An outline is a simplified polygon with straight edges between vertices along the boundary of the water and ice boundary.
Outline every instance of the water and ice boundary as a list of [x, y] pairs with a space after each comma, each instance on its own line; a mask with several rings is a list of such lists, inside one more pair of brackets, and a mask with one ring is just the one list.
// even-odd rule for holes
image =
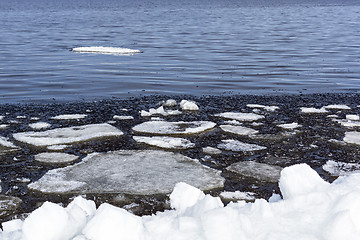
[[[211, 230], [213, 222], [211, 215], [213, 210], [224, 217], [234, 216], [243, 224], [251, 224], [249, 209], [261, 208], [255, 218], [265, 220], [270, 209], [258, 200], [246, 207], [241, 203], [223, 208], [216, 196], [221, 196], [238, 191], [239, 195], [254, 196], [253, 200], [263, 198], [267, 200], [271, 195], [280, 193], [277, 182], [272, 180], [279, 169], [299, 163], [307, 163], [330, 183], [340, 175], [346, 175], [358, 170], [359, 157], [357, 128], [359, 128], [360, 94], [313, 94], [315, 95], [277, 96], [212, 96], [196, 98], [189, 96], [155, 96], [136, 99], [120, 100], [115, 99], [92, 102], [38, 104], [0, 105], [1, 136], [5, 142], [15, 144], [17, 149], [11, 150], [11, 145], [3, 146], [0, 165], [2, 195], [23, 200], [18, 209], [12, 209], [3, 222], [15, 217], [28, 219], [33, 224], [40, 223], [41, 217], [35, 221], [33, 216], [43, 216], [34, 212], [27, 218], [26, 212], [31, 212], [44, 201], [58, 202], [66, 206], [74, 199], [74, 194], [59, 195], [30, 190], [27, 186], [40, 179], [48, 170], [64, 167], [64, 163], [45, 164], [35, 160], [37, 153], [52, 152], [51, 146], [58, 152], [65, 152], [80, 158], [71, 163], [76, 165], [90, 153], [126, 150], [158, 150], [174, 143], [168, 139], [160, 139], [160, 146], [148, 145], [155, 132], [137, 132], [136, 129], [144, 127], [144, 123], [154, 122], [188, 122], [199, 121], [215, 123], [215, 127], [193, 134], [167, 134], [160, 136], [185, 139], [162, 151], [178, 153], [199, 161], [203, 165], [220, 171], [225, 180], [223, 188], [207, 191], [216, 198], [206, 197], [217, 203], [206, 212], [206, 201], [202, 197], [196, 200], [191, 214], [177, 214], [182, 204], [187, 204], [189, 196], [183, 191], [177, 190], [186, 200], [167, 200], [167, 196], [133, 196], [119, 201], [119, 195], [88, 193], [82, 194], [85, 198], [95, 200], [98, 206], [105, 202], [109, 202], [140, 215], [154, 213], [171, 207], [176, 209], [175, 212], [156, 213], [160, 222], [152, 224], [158, 225], [170, 218], [177, 222], [161, 231], [165, 240], [167, 235], [177, 232], [179, 239], [209, 239], [219, 233], [227, 235], [223, 232], [232, 232], [231, 225], [221, 222], [225, 227], [214, 233], [199, 231], [199, 225], [203, 230], [205, 222]], [[114, 136], [107, 138], [93, 138], [67, 143], [61, 151], [61, 144], [40, 146], [31, 145], [14, 137], [15, 133], [44, 132], [59, 129], [103, 123], [108, 124], [122, 131], [121, 136]], [[344, 195], [326, 199], [320, 194], [315, 202], [319, 204], [323, 201], [348, 213], [333, 212], [325, 210], [313, 221], [305, 214], [302, 224], [310, 226], [314, 221], [332, 227], [333, 231], [322, 228], [309, 238], [318, 239], [325, 236], [320, 231], [330, 231], [334, 239], [341, 239], [335, 234], [337, 228], [341, 228], [343, 222], [351, 223], [352, 229], [348, 229], [350, 233], [358, 233], [359, 229], [353, 215], [358, 211], [352, 204], [358, 200], [358, 189], [350, 190], [344, 186], [342, 191]], [[89, 230], [84, 230], [84, 224], [90, 224], [90, 220], [98, 215], [92, 210], [85, 214], [87, 220], [81, 222], [82, 226], [76, 229], [79, 239], [99, 239]], [[316, 180], [308, 185], [319, 185], [319, 189], [300, 194], [310, 202], [319, 191], [329, 197], [328, 187], [322, 189], [321, 185], [326, 185]], [[7, 239], [20, 233], [25, 229], [22, 221], [7, 224], [6, 231], [14, 231], [12, 235], [2, 233]], [[179, 104], [182, 99], [193, 100], [199, 108], [182, 109]], [[341, 184], [335, 184], [337, 188], [350, 179], [354, 185], [358, 178], [356, 174], [351, 177], [342, 177]], [[296, 175], [303, 183], [308, 175], [307, 170], [300, 169]], [[98, 210], [115, 214], [116, 210], [100, 210], [113, 208], [106, 204]], [[182, 235], [181, 226], [190, 228], [195, 231], [185, 231], [194, 235]], [[136, 233], [128, 233], [135, 239], [145, 233], [143, 229]], [[243, 164], [239, 170], [238, 163], [252, 163], [245, 173]], [[145, 226], [145, 218], [141, 221], [135, 220], [134, 226]], [[275, 210], [271, 204], [270, 211], [275, 216], [282, 216], [276, 212], [286, 210]], [[294, 183], [288, 186], [290, 192], [300, 187]], [[278, 231], [274, 236], [289, 236], [287, 232]], [[341, 201], [348, 202], [349, 209], [344, 210]], [[288, 204], [280, 183], [281, 192], [284, 198], [282, 204]], [[174, 99], [177, 105], [167, 104], [167, 99]], [[252, 240], [251, 233], [240, 233]], [[82, 204], [83, 200], [77, 200], [72, 205]], [[37, 235], [32, 231], [28, 240]], [[135, 141], [138, 134], [143, 142]], [[222, 201], [226, 204], [230, 201], [224, 197]], [[241, 231], [250, 231], [254, 228], [249, 227]], [[262, 117], [255, 120], [251, 118], [257, 115]], [[297, 230], [298, 238], [304, 237]], [[179, 205], [174, 205], [173, 201], [180, 201]], [[159, 236], [148, 234], [149, 238]], [[181, 148], [184, 144], [192, 147]], [[265, 165], [253, 165], [254, 162]], [[283, 185], [291, 181], [284, 180]], [[304, 204], [298, 208], [307, 208]], [[119, 215], [119, 221], [125, 221]], [[156, 231], [149, 228], [145, 231]], [[207, 213], [209, 218], [202, 216]], [[337, 221], [335, 215], [340, 217]]]

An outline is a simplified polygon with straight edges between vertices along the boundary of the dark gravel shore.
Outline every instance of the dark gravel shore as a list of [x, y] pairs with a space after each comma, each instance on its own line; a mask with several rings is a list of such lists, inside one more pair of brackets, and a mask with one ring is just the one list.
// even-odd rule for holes
[[[332, 120], [328, 115], [337, 115], [337, 119], [345, 119], [347, 114], [360, 115], [360, 94], [320, 94], [267, 96], [249, 95], [227, 96], [205, 96], [201, 97], [187, 96], [155, 96], [127, 99], [112, 99], [90, 102], [78, 102], [35, 104], [0, 104], [0, 114], [3, 118], [0, 123], [8, 126], [0, 130], [0, 136], [7, 138], [21, 149], [3, 153], [0, 145], [0, 173], [1, 195], [12, 196], [20, 198], [22, 203], [18, 210], [12, 210], [0, 216], [0, 223], [10, 219], [32, 211], [44, 201], [51, 201], [66, 204], [75, 196], [59, 194], [45, 194], [28, 190], [27, 185], [43, 176], [48, 170], [65, 166], [60, 164], [47, 165], [34, 161], [34, 155], [50, 151], [43, 147], [36, 147], [16, 141], [13, 137], [13, 133], [33, 131], [28, 125], [39, 121], [51, 124], [51, 129], [89, 124], [109, 122], [125, 133], [122, 137], [116, 137], [99, 139], [73, 144], [63, 151], [80, 157], [78, 162], [88, 154], [94, 152], [104, 152], [125, 149], [137, 150], [142, 149], [158, 149], [147, 145], [138, 143], [133, 140], [134, 133], [132, 127], [150, 119], [140, 116], [139, 111], [160, 107], [159, 102], [174, 99], [178, 102], [184, 99], [195, 101], [199, 107], [199, 111], [184, 111], [182, 115], [170, 116], [159, 116], [168, 121], [211, 121], [220, 125], [227, 121], [213, 115], [224, 112], [253, 112], [255, 108], [248, 108], [246, 104], [257, 104], [280, 107], [275, 111], [267, 111], [262, 108], [254, 111], [266, 117], [256, 126], [246, 121], [243, 125], [258, 130], [261, 137], [252, 138], [224, 132], [219, 128], [199, 134], [183, 137], [195, 143], [195, 147], [188, 150], [165, 150], [181, 153], [192, 158], [199, 159], [202, 164], [221, 170], [226, 180], [224, 189], [214, 191], [210, 193], [216, 195], [223, 191], [250, 191], [255, 193], [257, 198], [261, 197], [267, 199], [274, 193], [279, 193], [277, 184], [266, 182], [250, 177], [240, 177], [229, 172], [225, 168], [236, 162], [249, 160], [284, 167], [299, 163], [307, 163], [319, 173], [326, 180], [333, 181], [336, 177], [330, 175], [321, 168], [329, 160], [351, 163], [359, 163], [360, 159], [359, 146], [342, 142], [346, 131], [356, 131], [356, 128], [349, 129]], [[167, 196], [132, 196], [123, 201], [117, 201], [116, 196], [109, 194], [97, 195], [86, 195], [98, 203], [107, 202], [120, 206], [136, 203], [130, 210], [139, 215], [147, 214], [167, 208]], [[216, 147], [224, 139], [235, 139], [267, 147], [268, 149], [254, 152], [240, 152], [224, 151], [219, 155], [206, 155], [202, 149], [207, 146]], [[347, 105], [351, 110], [328, 109], [328, 113], [316, 114], [305, 114], [301, 112], [300, 107], [310, 107], [319, 108], [334, 104]], [[51, 118], [61, 114], [87, 114], [86, 118], [75, 120], [56, 120]], [[278, 124], [297, 122], [301, 127], [295, 130], [288, 130], [288, 135], [281, 135], [287, 130], [279, 129]], [[133, 120], [115, 121], [113, 115], [122, 115], [133, 116]]]

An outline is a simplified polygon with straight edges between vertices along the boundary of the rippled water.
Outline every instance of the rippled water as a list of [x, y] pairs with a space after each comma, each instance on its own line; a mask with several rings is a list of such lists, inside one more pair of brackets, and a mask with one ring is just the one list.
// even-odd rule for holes
[[[69, 100], [137, 96], [143, 94], [185, 94], [260, 93], [331, 92], [335, 91], [360, 90], [360, 7], [352, 4], [318, 4], [300, 4], [266, 3], [249, 4], [250, 1], [206, 1], [190, 3], [186, 0], [169, 2], [161, 1], [111, 1], [101, 0], [72, 2], [68, 0], [50, 1], [0, 0], [0, 101], [5, 102], [52, 100]], [[127, 56], [74, 53], [69, 49], [84, 46], [101, 46], [139, 49], [144, 53]]]

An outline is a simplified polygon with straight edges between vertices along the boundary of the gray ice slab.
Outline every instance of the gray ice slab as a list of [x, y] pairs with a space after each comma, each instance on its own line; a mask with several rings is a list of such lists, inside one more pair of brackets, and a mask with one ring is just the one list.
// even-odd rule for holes
[[267, 164], [254, 162], [255, 161], [245, 161], [241, 162], [235, 163], [226, 168], [227, 170], [236, 174], [244, 177], [257, 179], [258, 181], [267, 182], [278, 182], [282, 168], [281, 167]]
[[121, 193], [139, 195], [166, 194], [172, 191], [176, 183], [181, 182], [185, 182], [202, 190], [208, 190], [218, 188], [222, 188], [224, 184], [224, 178], [220, 176], [221, 172], [202, 165], [198, 161], [182, 155], [181, 154], [157, 150], [122, 150], [112, 152], [91, 154], [81, 162], [77, 164], [63, 168], [51, 170], [36, 182], [29, 184], [29, 188], [35, 190], [50, 193], [74, 193], [78, 194], [95, 193]]
[[114, 136], [119, 136], [123, 135], [122, 131], [106, 123], [101, 124], [95, 124], [85, 125], [73, 127], [64, 128], [60, 128], [39, 132], [30, 132], [16, 133], [12, 135], [16, 140], [37, 146], [45, 146], [63, 144], [67, 144], [77, 142], [86, 141], [95, 138]]
[[35, 160], [40, 162], [47, 163], [68, 163], [73, 162], [78, 159], [78, 156], [70, 154], [65, 153], [55, 152], [47, 153], [49, 152], [43, 152], [45, 153], [40, 153], [36, 155], [35, 156]]
[[152, 134], [161, 135], [167, 135], [190, 134], [195, 134], [200, 133], [213, 128], [217, 125], [213, 122], [205, 121], [198, 121], [186, 122], [182, 121], [178, 122], [156, 121], [148, 121], [135, 126], [133, 129], [136, 132]]

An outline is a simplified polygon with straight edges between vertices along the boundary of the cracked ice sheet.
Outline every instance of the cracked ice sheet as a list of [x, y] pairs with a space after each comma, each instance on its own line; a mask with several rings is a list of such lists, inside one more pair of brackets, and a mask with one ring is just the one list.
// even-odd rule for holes
[[12, 135], [16, 140], [37, 146], [44, 146], [64, 144], [85, 141], [95, 138], [105, 137], [112, 136], [119, 136], [123, 135], [122, 131], [106, 123], [101, 124], [94, 124], [78, 126], [75, 127], [61, 128], [54, 129], [41, 132], [30, 132], [16, 133]]
[[182, 155], [170, 152], [156, 150], [121, 150], [112, 152], [91, 154], [81, 162], [77, 164], [63, 168], [51, 170], [36, 182], [29, 184], [30, 189], [51, 193], [75, 193], [79, 194], [94, 193], [122, 193], [138, 195], [167, 194], [171, 192], [177, 182], [185, 182], [203, 190], [208, 190], [218, 188], [222, 188], [224, 184], [224, 179], [220, 174], [222, 172], [202, 165], [198, 161]]
[[133, 136], [133, 137], [136, 142], [145, 143], [149, 145], [156, 146], [161, 148], [172, 149], [187, 149], [192, 148], [196, 145], [195, 144], [188, 140], [183, 138], [178, 138], [162, 136], [155, 136], [151, 137], [141, 136]]
[[223, 112], [225, 113], [216, 114], [215, 116], [224, 118], [229, 119], [241, 121], [256, 121], [264, 118], [264, 116], [257, 114], [253, 113], [249, 113], [231, 112]]
[[266, 149], [266, 147], [254, 144], [250, 144], [238, 141], [239, 140], [229, 139], [227, 140], [222, 140], [223, 143], [219, 144], [218, 143], [218, 148], [226, 150], [238, 152], [238, 151], [242, 152], [257, 151]]
[[213, 128], [217, 125], [213, 122], [205, 121], [200, 121], [186, 122], [182, 121], [178, 122], [156, 121], [148, 121], [135, 126], [133, 129], [136, 132], [146, 133], [153, 134], [164, 135], [171, 134], [169, 135], [184, 134], [193, 134], [200, 133]]

